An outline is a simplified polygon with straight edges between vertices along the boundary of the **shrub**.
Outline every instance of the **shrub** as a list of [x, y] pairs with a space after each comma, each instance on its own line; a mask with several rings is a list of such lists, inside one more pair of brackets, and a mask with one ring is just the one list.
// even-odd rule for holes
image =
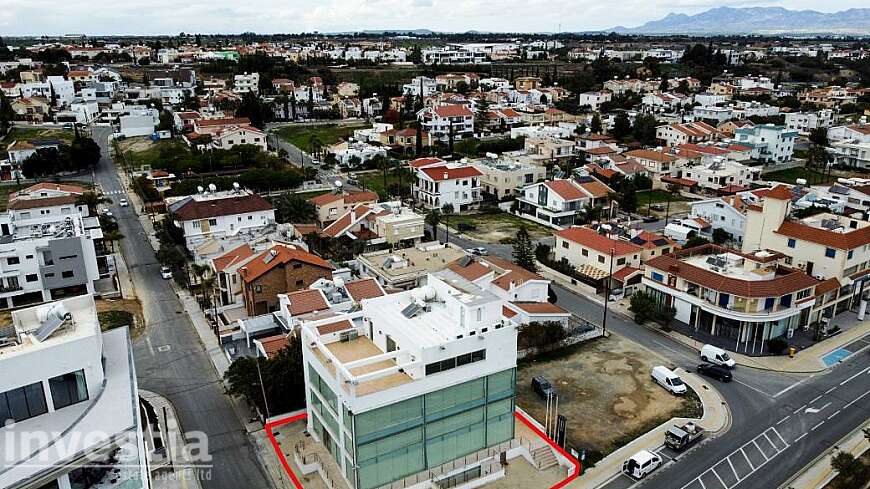
[[784, 353], [788, 346], [788, 343], [785, 339], [777, 337], [779, 338], [774, 338], [768, 341], [768, 350], [774, 355], [780, 355]]
[[98, 319], [103, 330], [109, 330], [125, 326], [134, 327], [134, 318], [132, 313], [121, 310], [112, 310], [110, 311], [103, 311], [98, 313]]

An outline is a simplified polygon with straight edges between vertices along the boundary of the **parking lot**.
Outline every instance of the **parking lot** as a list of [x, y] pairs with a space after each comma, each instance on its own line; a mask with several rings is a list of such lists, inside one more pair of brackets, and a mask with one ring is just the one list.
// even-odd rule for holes
[[532, 377], [540, 375], [548, 379], [556, 388], [559, 398], [559, 413], [567, 417], [568, 447], [587, 450], [587, 461], [594, 462], [639, 435], [675, 416], [692, 417], [696, 414], [693, 400], [671, 395], [651, 380], [650, 371], [656, 365], [669, 365], [659, 355], [623, 337], [615, 334], [607, 338], [600, 338], [578, 346], [563, 355], [522, 364], [518, 371], [518, 404], [538, 420], [545, 419], [546, 402], [530, 388]]

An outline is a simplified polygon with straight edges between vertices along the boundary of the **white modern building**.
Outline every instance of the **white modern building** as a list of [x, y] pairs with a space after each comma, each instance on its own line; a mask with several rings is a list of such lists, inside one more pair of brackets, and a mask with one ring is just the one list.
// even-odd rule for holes
[[535, 183], [524, 187], [517, 199], [519, 204], [518, 212], [521, 217], [558, 229], [572, 226], [587, 206], [592, 207], [606, 203], [611, 189], [591, 176], [578, 179], [558, 179]]
[[733, 112], [731, 107], [709, 106], [698, 106], [693, 108], [693, 115], [696, 120], [709, 120], [714, 121], [718, 124], [726, 121], [734, 117]]
[[692, 165], [687, 163], [676, 172], [676, 177], [688, 179], [695, 181], [698, 187], [711, 191], [740, 187], [740, 190], [747, 190], [752, 183], [759, 180], [762, 168], [749, 166], [721, 157], [715, 157], [712, 162]]
[[474, 113], [468, 108], [462, 105], [454, 104], [449, 104], [421, 109], [417, 115], [417, 119], [421, 123], [422, 129], [433, 137], [443, 142], [448, 142], [452, 133], [454, 141], [473, 136], [474, 128]]
[[413, 190], [415, 200], [428, 208], [440, 209], [447, 205], [452, 205], [455, 212], [465, 211], [478, 206], [482, 202], [481, 184], [483, 173], [472, 165], [461, 163], [445, 163], [434, 166], [428, 166], [417, 169]]
[[[481, 466], [507, 452], [514, 428], [517, 328], [502, 316], [503, 300], [448, 269], [428, 276], [426, 285], [417, 289], [361, 300], [361, 309], [324, 319], [304, 321], [301, 327], [306, 386], [308, 431], [332, 456], [322, 463], [334, 464], [349, 486], [359, 489], [375, 489], [412, 475], [431, 480], [431, 471], [473, 479], [481, 477]], [[463, 456], [484, 453], [467, 459]]]
[[578, 107], [587, 107], [592, 111], [596, 112], [600, 110], [601, 104], [612, 100], [613, 92], [605, 91], [601, 91], [597, 92], [586, 92], [578, 95]]
[[240, 74], [234, 76], [233, 92], [239, 94], [244, 94], [250, 92], [257, 94], [259, 93], [259, 82], [260, 78], [259, 73], [246, 73]]
[[0, 368], [4, 373], [0, 382], [0, 419], [15, 421], [0, 427], [5, 442], [0, 449], [4, 463], [0, 476], [0, 487], [12, 489], [67, 489], [114, 486], [135, 489], [149, 489], [148, 463], [142, 434], [136, 374], [128, 330], [122, 327], [102, 334], [92, 296], [85, 295], [12, 312], [12, 324], [2, 329], [0, 341]]
[[746, 217], [742, 209], [738, 208], [740, 198], [735, 196], [701, 200], [691, 202], [690, 217], [698, 217], [709, 223], [713, 229], [722, 229], [731, 235], [732, 239], [737, 243], [741, 243], [742, 241], [746, 221]]
[[767, 163], [782, 163], [792, 160], [795, 142], [799, 132], [790, 130], [783, 126], [778, 126], [771, 124], [753, 126], [734, 129], [734, 139], [740, 146], [747, 146], [752, 148], [751, 155], [753, 159]]
[[809, 134], [813, 129], [824, 128], [829, 128], [833, 123], [833, 111], [830, 109], [825, 109], [815, 112], [790, 112], [784, 114], [785, 118], [784, 123], [787, 128], [792, 131], [796, 131], [804, 135]]
[[419, 76], [414, 78], [411, 82], [407, 83], [402, 86], [402, 95], [409, 96], [416, 98], [421, 96], [424, 97], [430, 97], [434, 95], [438, 92], [436, 79], [424, 76]]
[[192, 251], [208, 239], [238, 238], [248, 235], [255, 235], [269, 226], [275, 224], [275, 209], [267, 200], [248, 190], [237, 190], [216, 192], [213, 187], [198, 194], [187, 196], [169, 204], [168, 209], [177, 219], [175, 224], [183, 229], [187, 248]]

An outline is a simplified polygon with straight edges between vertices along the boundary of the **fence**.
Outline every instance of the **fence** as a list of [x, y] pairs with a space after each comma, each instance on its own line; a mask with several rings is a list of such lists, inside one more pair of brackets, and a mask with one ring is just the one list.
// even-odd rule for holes
[[567, 335], [564, 339], [554, 344], [543, 347], [534, 347], [517, 351], [517, 357], [518, 360], [528, 357], [578, 344], [596, 338], [603, 336], [603, 330], [597, 325], [589, 321], [572, 314], [569, 318], [566, 327], [565, 325]]

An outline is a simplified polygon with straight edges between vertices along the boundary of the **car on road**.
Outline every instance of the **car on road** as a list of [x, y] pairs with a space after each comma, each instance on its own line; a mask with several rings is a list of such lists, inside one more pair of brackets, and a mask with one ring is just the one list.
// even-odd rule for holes
[[728, 368], [718, 365], [710, 363], [703, 363], [698, 365], [696, 370], [698, 374], [707, 376], [718, 380], [722, 382], [729, 382], [732, 380], [733, 376], [731, 372]]
[[663, 366], [654, 366], [651, 372], [651, 376], [654, 381], [673, 394], [680, 395], [686, 393], [687, 388], [684, 382], [671, 370]]
[[122, 207], [126, 207], [130, 204], [129, 203], [127, 199], [121, 199], [119, 202], [119, 206]]
[[173, 274], [169, 267], [163, 266], [162, 266], [160, 270], [161, 275], [163, 279], [171, 279]]
[[631, 477], [636, 480], [640, 480], [663, 464], [662, 463], [662, 458], [657, 454], [647, 450], [641, 450], [624, 462], [622, 471]]
[[474, 255], [480, 256], [484, 256], [488, 255], [488, 250], [484, 247], [472, 247], [474, 248], [469, 248], [465, 250], [468, 253]]
[[732, 369], [735, 368], [736, 364], [735, 360], [729, 356], [727, 352], [721, 348], [706, 343], [701, 349], [700, 352], [701, 359], [705, 362], [711, 363]]
[[556, 391], [552, 384], [551, 384], [549, 380], [542, 376], [534, 376], [531, 383], [533, 391], [546, 400], [550, 396], [556, 396]]
[[103, 216], [112, 217], [112, 212], [107, 208], [103, 208], [102, 211]]
[[666, 209], [666, 207], [664, 205], [660, 204], [653, 204], [650, 206], [652, 210], [659, 211], [665, 211]]
[[644, 223], [653, 223], [658, 221], [659, 219], [654, 216], [645, 216], [641, 218]]

